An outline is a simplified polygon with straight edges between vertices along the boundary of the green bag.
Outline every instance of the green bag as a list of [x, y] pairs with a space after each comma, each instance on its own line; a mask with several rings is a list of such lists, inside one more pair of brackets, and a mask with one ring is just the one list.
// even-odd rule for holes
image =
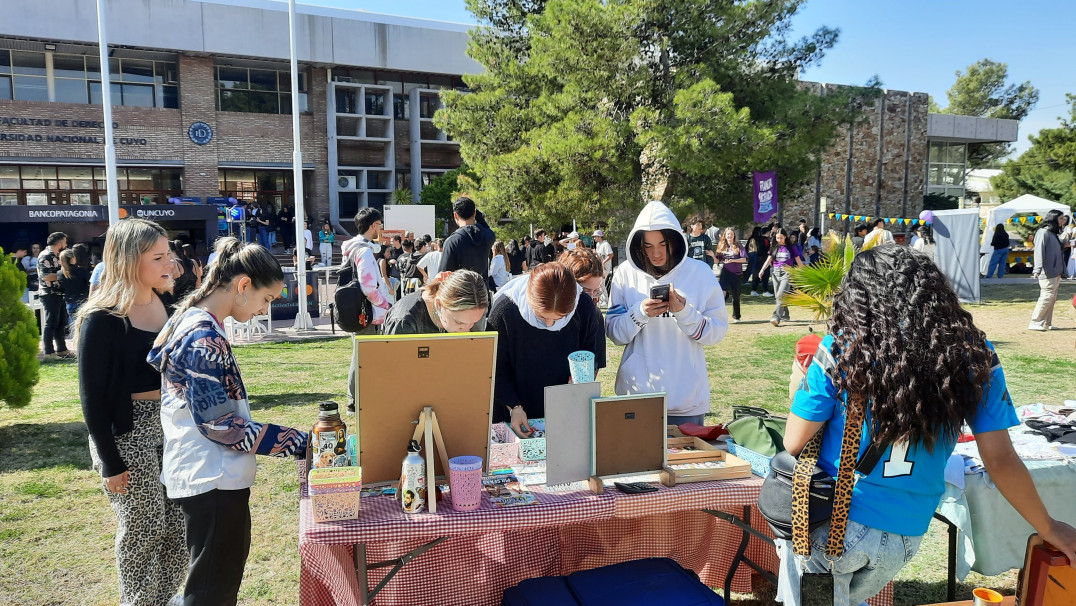
[[734, 420], [725, 426], [737, 444], [751, 450], [767, 456], [773, 456], [780, 452], [784, 451], [783, 440], [787, 421], [785, 417], [774, 416], [763, 409], [751, 407], [734, 407]]

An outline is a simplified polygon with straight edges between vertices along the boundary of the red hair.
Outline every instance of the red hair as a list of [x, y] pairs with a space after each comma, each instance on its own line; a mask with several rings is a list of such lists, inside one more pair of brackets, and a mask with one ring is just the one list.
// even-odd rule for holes
[[575, 249], [567, 250], [558, 257], [558, 262], [566, 266], [573, 274], [577, 281], [584, 280], [593, 277], [604, 277], [604, 270], [602, 262], [595, 252], [587, 248], [576, 247]]
[[528, 299], [538, 312], [566, 315], [574, 311], [578, 298], [577, 285], [572, 271], [566, 266], [559, 262], [550, 262], [541, 265], [531, 272], [527, 290]]

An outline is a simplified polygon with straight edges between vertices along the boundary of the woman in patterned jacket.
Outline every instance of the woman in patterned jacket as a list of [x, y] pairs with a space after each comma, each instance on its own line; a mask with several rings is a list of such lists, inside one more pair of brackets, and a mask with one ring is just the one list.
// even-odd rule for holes
[[163, 374], [161, 416], [165, 439], [161, 478], [169, 497], [178, 503], [183, 512], [190, 563], [184, 594], [184, 604], [235, 604], [250, 546], [251, 528], [249, 498], [256, 471], [255, 454], [281, 456], [305, 456], [308, 435], [300, 430], [252, 421], [246, 389], [222, 324], [230, 316], [240, 323], [265, 312], [270, 302], [281, 294], [284, 273], [268, 249], [256, 244], [241, 244], [235, 237], [218, 240], [216, 262], [210, 266], [202, 286], [182, 302], [157, 339], [148, 359]]

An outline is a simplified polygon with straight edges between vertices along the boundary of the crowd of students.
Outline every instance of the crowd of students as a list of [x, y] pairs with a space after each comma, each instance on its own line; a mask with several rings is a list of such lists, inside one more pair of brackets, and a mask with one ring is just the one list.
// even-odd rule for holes
[[[122, 603], [165, 603], [179, 590], [186, 604], [235, 603], [251, 541], [250, 490], [255, 474], [255, 455], [301, 456], [309, 436], [301, 430], [253, 421], [246, 387], [222, 324], [229, 317], [241, 322], [263, 313], [283, 288], [283, 269], [265, 246], [222, 237], [209, 264], [188, 266], [159, 225], [139, 218], [112, 224], [106, 236], [100, 282], [76, 313], [80, 392], [94, 470], [100, 474], [117, 521], [116, 555]], [[626, 259], [614, 268], [613, 253], [601, 230], [594, 232], [595, 249], [587, 248], [576, 232], [557, 242], [540, 233], [523, 243], [497, 241], [472, 200], [462, 198], [453, 207], [458, 230], [442, 243], [405, 238], [382, 247], [382, 216], [376, 208], [364, 208], [354, 217], [359, 234], [342, 245], [345, 259], [373, 310], [366, 334], [430, 334], [488, 329], [499, 333], [492, 420], [508, 422], [521, 435], [530, 435], [529, 419], [544, 416], [544, 387], [570, 382], [567, 355], [581, 349], [594, 353], [595, 370], [606, 367], [606, 338], [624, 349], [613, 386], [617, 395], [666, 392], [670, 424], [701, 423], [711, 408], [710, 378], [704, 347], [722, 342], [729, 325], [725, 291], [733, 293], [733, 320], [738, 318], [743, 263], [752, 279], [771, 274], [778, 294], [773, 323], [783, 320], [788, 267], [806, 262], [794, 236], [777, 226], [770, 241], [756, 231], [743, 246], [732, 229], [705, 234], [700, 220], [690, 219], [686, 232], [670, 209], [657, 200], [643, 207], [625, 241]], [[984, 460], [1008, 499], [1043, 536], [1070, 551], [1076, 548], [1076, 530], [1048, 516], [1003, 431], [1017, 422], [996, 356], [931, 261], [907, 247], [882, 244], [858, 255], [834, 307], [834, 325], [794, 401], [785, 444], [794, 453], [824, 425], [821, 465], [835, 474], [847, 399], [869, 406], [870, 439], [915, 460], [899, 480], [879, 471], [863, 479], [853, 496], [850, 529], [864, 539], [833, 564], [820, 557], [793, 557], [783, 545], [783, 580], [824, 567], [834, 573], [841, 603], [856, 604], [885, 584], [914, 553], [939, 494], [941, 470], [964, 418], [993, 453]], [[62, 269], [44, 252], [37, 261], [42, 277], [64, 271], [61, 233], [47, 243]], [[195, 277], [186, 297], [175, 298], [180, 274]], [[903, 330], [910, 322], [931, 334], [926, 342]], [[923, 350], [927, 341], [951, 344], [928, 356]], [[800, 598], [785, 583], [779, 593], [791, 604]], [[392, 283], [389, 260], [399, 273], [399, 291]], [[804, 224], [792, 233], [818, 239]], [[353, 405], [354, 368], [348, 379], [349, 402]], [[944, 381], [953, 386], [939, 397], [934, 388]], [[911, 292], [910, 298], [890, 298], [889, 292]], [[890, 553], [893, 544], [904, 546], [898, 559]]]

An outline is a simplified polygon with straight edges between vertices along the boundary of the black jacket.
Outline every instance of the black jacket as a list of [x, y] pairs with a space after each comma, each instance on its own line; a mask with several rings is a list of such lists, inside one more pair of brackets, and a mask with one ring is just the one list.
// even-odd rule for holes
[[488, 272], [492, 246], [495, 241], [495, 235], [488, 225], [481, 211], [476, 211], [476, 222], [458, 229], [445, 240], [439, 272], [466, 269], [474, 271], [481, 275], [484, 279], [488, 277]]
[[991, 246], [996, 250], [1010, 247], [1010, 239], [1008, 233], [1004, 231], [994, 233], [991, 242]]

